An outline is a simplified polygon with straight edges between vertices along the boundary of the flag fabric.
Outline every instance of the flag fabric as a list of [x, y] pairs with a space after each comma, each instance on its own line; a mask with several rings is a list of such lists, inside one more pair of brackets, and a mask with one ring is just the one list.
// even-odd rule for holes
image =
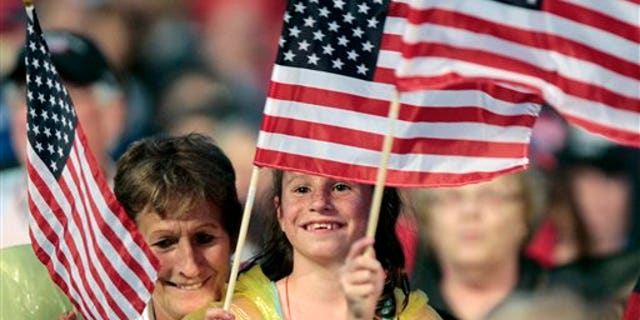
[[628, 298], [623, 319], [624, 320], [640, 320], [640, 276], [633, 290], [629, 298]]
[[27, 149], [28, 203], [30, 214], [30, 234], [33, 248], [38, 258], [47, 268], [53, 280], [66, 294], [79, 312], [87, 319], [130, 319], [138, 317], [150, 299], [157, 273], [158, 261], [110, 189], [94, 157], [89, 149], [69, 95], [51, 61], [33, 6], [27, 6], [28, 19], [26, 45], [27, 125]]
[[552, 1], [538, 0], [412, 0], [407, 16], [409, 21], [403, 37], [401, 66], [397, 69], [398, 88], [402, 91], [445, 88], [450, 85], [471, 82], [499, 81], [504, 84], [525, 86], [537, 94], [572, 123], [619, 143], [631, 146], [640, 146], [640, 3], [636, 0], [556, 0]]
[[[374, 183], [380, 162], [383, 139], [389, 128], [388, 114], [391, 102], [397, 93], [394, 73], [401, 60], [401, 38], [407, 21], [408, 1], [291, 0], [285, 14], [277, 59], [273, 69], [254, 161], [255, 165], [349, 179], [365, 183]], [[497, 175], [524, 169], [528, 164], [527, 151], [532, 128], [543, 101], [534, 94], [516, 87], [496, 86], [492, 84], [463, 84], [450, 89], [409, 92], [400, 96], [400, 112], [395, 125], [394, 140], [388, 166], [387, 185], [405, 187], [458, 185], [487, 180]]]

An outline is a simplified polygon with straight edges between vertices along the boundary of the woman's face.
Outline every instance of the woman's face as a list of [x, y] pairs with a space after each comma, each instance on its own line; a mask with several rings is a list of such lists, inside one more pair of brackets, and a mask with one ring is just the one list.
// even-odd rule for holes
[[434, 250], [441, 262], [459, 266], [486, 266], [498, 263], [518, 256], [521, 247], [526, 236], [527, 226], [522, 190], [518, 177], [513, 175], [500, 177], [490, 182], [463, 186], [455, 188], [440, 188], [431, 190], [433, 196], [431, 201], [427, 204], [429, 208], [425, 221], [425, 228], [429, 243]]
[[342, 263], [352, 243], [365, 235], [368, 213], [372, 196], [372, 190], [371, 186], [316, 176], [289, 172], [285, 172], [283, 176], [281, 197], [276, 199], [277, 216], [281, 227], [294, 248], [294, 257], [299, 256], [315, 261], [334, 262]]
[[156, 212], [143, 212], [137, 216], [136, 221], [141, 232], [160, 262], [160, 269], [153, 294], [154, 309], [158, 319], [179, 319], [209, 302], [220, 300], [222, 296], [222, 290], [229, 274], [230, 246], [229, 237], [221, 222], [221, 211], [215, 206], [207, 204], [199, 206], [177, 218], [169, 218], [163, 219]]

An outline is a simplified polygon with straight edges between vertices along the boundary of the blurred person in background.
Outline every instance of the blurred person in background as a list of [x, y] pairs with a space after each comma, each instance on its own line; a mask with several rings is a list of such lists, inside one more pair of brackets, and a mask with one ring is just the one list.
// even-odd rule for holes
[[528, 255], [553, 269], [553, 281], [569, 287], [583, 295], [591, 303], [612, 305], [618, 309], [622, 308], [635, 279], [640, 273], [640, 154], [640, 150], [616, 145], [574, 127], [569, 127], [567, 144], [556, 154], [557, 164], [548, 174], [553, 176], [549, 212], [528, 248]]
[[156, 129], [161, 132], [173, 135], [195, 132], [213, 137], [220, 123], [225, 121], [236, 111], [232, 99], [232, 94], [229, 88], [208, 71], [191, 68], [185, 70], [174, 79], [170, 81], [160, 98], [158, 105], [158, 112], [155, 119]]
[[[486, 320], [535, 320], [539, 319], [552, 320], [607, 320], [604, 318], [595, 317], [586, 303], [578, 296], [569, 291], [556, 290], [543, 293], [519, 293], [510, 297], [502, 304], [489, 314]], [[614, 318], [609, 319], [614, 320]]]
[[[24, 36], [25, 15], [24, 6], [21, 0], [4, 0], [0, 2], [0, 77], [4, 78], [11, 70], [15, 62], [16, 56], [24, 42], [25, 34]], [[4, 92], [0, 89], [0, 170], [16, 166], [18, 164], [11, 145], [10, 128], [10, 116], [9, 109]]]
[[482, 319], [515, 292], [532, 292], [544, 289], [548, 286], [546, 272], [537, 264], [523, 255], [523, 249], [530, 233], [533, 222], [544, 206], [544, 201], [539, 192], [534, 172], [521, 172], [499, 177], [491, 181], [458, 187], [444, 188], [415, 189], [407, 194], [414, 207], [421, 239], [419, 244], [412, 280], [412, 285], [426, 292], [432, 305], [444, 319], [458, 319], [471, 320]]
[[[113, 177], [114, 167], [110, 152], [121, 136], [126, 113], [123, 96], [119, 84], [106, 59], [91, 40], [81, 35], [65, 31], [45, 32], [44, 37], [49, 47], [53, 63], [64, 82], [71, 96], [74, 106], [87, 138], [89, 146], [107, 178]], [[26, 168], [20, 167], [0, 172], [1, 216], [0, 246], [5, 247], [20, 244], [29, 243], [26, 178]], [[14, 68], [6, 80], [3, 88], [8, 102], [11, 119], [11, 129], [12, 145], [21, 164], [26, 164], [26, 134], [27, 112], [25, 83], [26, 79], [26, 69], [24, 63], [24, 49], [17, 58]]]

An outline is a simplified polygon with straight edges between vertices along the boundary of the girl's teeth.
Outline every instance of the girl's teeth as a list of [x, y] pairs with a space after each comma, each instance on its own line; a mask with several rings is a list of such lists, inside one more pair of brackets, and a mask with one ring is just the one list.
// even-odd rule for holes
[[332, 230], [337, 228], [337, 225], [332, 223], [315, 223], [307, 226], [306, 230]]

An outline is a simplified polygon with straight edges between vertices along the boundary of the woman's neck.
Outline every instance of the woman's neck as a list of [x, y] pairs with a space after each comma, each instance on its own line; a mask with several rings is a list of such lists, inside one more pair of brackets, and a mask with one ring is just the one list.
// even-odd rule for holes
[[483, 318], [488, 312], [509, 295], [510, 292], [516, 287], [518, 280], [518, 269], [519, 265], [517, 259], [510, 259], [513, 260], [490, 266], [479, 266], [475, 265], [471, 266], [443, 266], [442, 275], [443, 275], [440, 286], [443, 297], [452, 310], [459, 318], [467, 320], [474, 320]]

